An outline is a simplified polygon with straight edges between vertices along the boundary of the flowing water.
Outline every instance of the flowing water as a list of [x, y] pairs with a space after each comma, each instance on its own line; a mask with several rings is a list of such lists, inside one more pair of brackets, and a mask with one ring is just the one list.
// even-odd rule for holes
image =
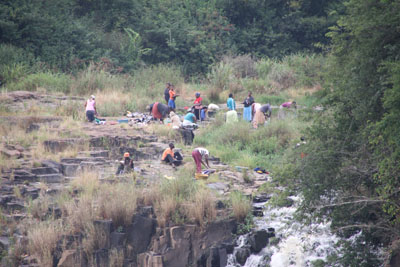
[[[263, 217], [254, 218], [255, 230], [275, 228], [275, 238], [269, 239], [275, 241], [274, 244], [268, 244], [263, 250], [256, 254], [251, 254], [248, 258], [244, 266], [249, 267], [263, 267], [267, 266], [274, 267], [286, 267], [291, 266], [295, 267], [312, 266], [312, 262], [319, 259], [324, 260], [334, 249], [335, 243], [340, 239], [330, 231], [330, 223], [313, 223], [309, 225], [305, 225], [301, 224], [294, 219], [294, 214], [300, 201], [299, 197], [291, 197], [295, 204], [290, 207], [278, 208], [265, 207], [266, 202], [254, 204], [255, 207], [264, 207]], [[242, 266], [236, 262], [235, 253], [238, 249], [247, 246], [247, 235], [239, 236], [234, 253], [229, 256], [227, 266], [231, 267]]]

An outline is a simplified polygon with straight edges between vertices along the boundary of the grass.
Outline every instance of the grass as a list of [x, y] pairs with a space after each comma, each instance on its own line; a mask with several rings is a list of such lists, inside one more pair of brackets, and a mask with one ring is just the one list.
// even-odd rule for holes
[[62, 227], [58, 221], [52, 221], [50, 222], [46, 221], [37, 223], [28, 231], [28, 239], [29, 241], [28, 246], [28, 250], [30, 254], [35, 256], [38, 260], [41, 266], [53, 266], [53, 253], [56, 249], [57, 243], [62, 234]]
[[234, 217], [240, 222], [243, 222], [244, 220], [248, 215], [251, 211], [252, 208], [250, 199], [243, 195], [240, 191], [234, 191], [230, 193], [230, 201], [232, 208]]

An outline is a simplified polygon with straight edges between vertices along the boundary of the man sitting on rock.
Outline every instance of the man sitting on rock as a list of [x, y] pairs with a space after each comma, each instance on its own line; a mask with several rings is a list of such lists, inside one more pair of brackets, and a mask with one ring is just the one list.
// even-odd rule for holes
[[162, 157], [162, 161], [167, 163], [173, 166], [174, 167], [178, 166], [182, 164], [183, 157], [182, 156], [179, 152], [174, 152], [174, 148], [175, 148], [173, 143], [170, 143], [168, 148], [164, 151]]
[[130, 158], [130, 154], [127, 152], [125, 153], [124, 154], [124, 160], [119, 162], [121, 163], [120, 164], [116, 173], [118, 175], [126, 173], [128, 173], [134, 170], [134, 166], [133, 159]]

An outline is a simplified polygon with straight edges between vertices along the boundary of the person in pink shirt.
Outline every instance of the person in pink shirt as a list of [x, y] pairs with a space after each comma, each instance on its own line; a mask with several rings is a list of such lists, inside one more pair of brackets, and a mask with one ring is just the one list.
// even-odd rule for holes
[[296, 108], [296, 102], [294, 101], [292, 102], [286, 102], [280, 105], [282, 106], [279, 107], [284, 108]]
[[91, 95], [90, 99], [87, 100], [85, 106], [86, 112], [86, 116], [89, 122], [93, 122], [95, 118], [95, 115], [97, 115], [95, 99], [95, 96], [93, 95]]

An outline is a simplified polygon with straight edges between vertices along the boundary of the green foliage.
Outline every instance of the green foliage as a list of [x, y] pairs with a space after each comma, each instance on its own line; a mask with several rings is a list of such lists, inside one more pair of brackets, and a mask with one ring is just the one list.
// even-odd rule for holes
[[368, 246], [380, 243], [387, 244], [392, 240], [397, 239], [398, 224], [399, 206], [398, 195], [399, 177], [399, 140], [398, 136], [399, 120], [399, 60], [400, 46], [398, 42], [399, 34], [397, 30], [400, 20], [400, 3], [396, 1], [349, 0], [346, 4], [346, 13], [339, 18], [337, 27], [332, 27], [329, 36], [333, 39], [332, 54], [328, 61], [329, 70], [326, 77], [324, 111], [315, 121], [314, 126], [307, 132], [311, 142], [303, 149], [308, 155], [302, 161], [297, 160], [296, 170], [299, 174], [301, 190], [305, 199], [303, 206], [304, 210], [332, 218], [332, 228], [341, 229], [339, 233], [348, 236], [362, 229], [362, 236], [365, 241], [364, 249], [360, 250], [350, 244], [344, 249], [349, 253], [344, 257], [333, 259], [338, 265], [353, 266], [379, 266], [379, 259], [374, 258]]
[[31, 91], [35, 91], [41, 88], [46, 90], [50, 92], [56, 92], [69, 93], [71, 85], [71, 79], [68, 75], [62, 74], [56, 74], [49, 72], [37, 72], [39, 73], [30, 74], [26, 76], [18, 81], [9, 83], [6, 88], [12, 91], [19, 90]]

